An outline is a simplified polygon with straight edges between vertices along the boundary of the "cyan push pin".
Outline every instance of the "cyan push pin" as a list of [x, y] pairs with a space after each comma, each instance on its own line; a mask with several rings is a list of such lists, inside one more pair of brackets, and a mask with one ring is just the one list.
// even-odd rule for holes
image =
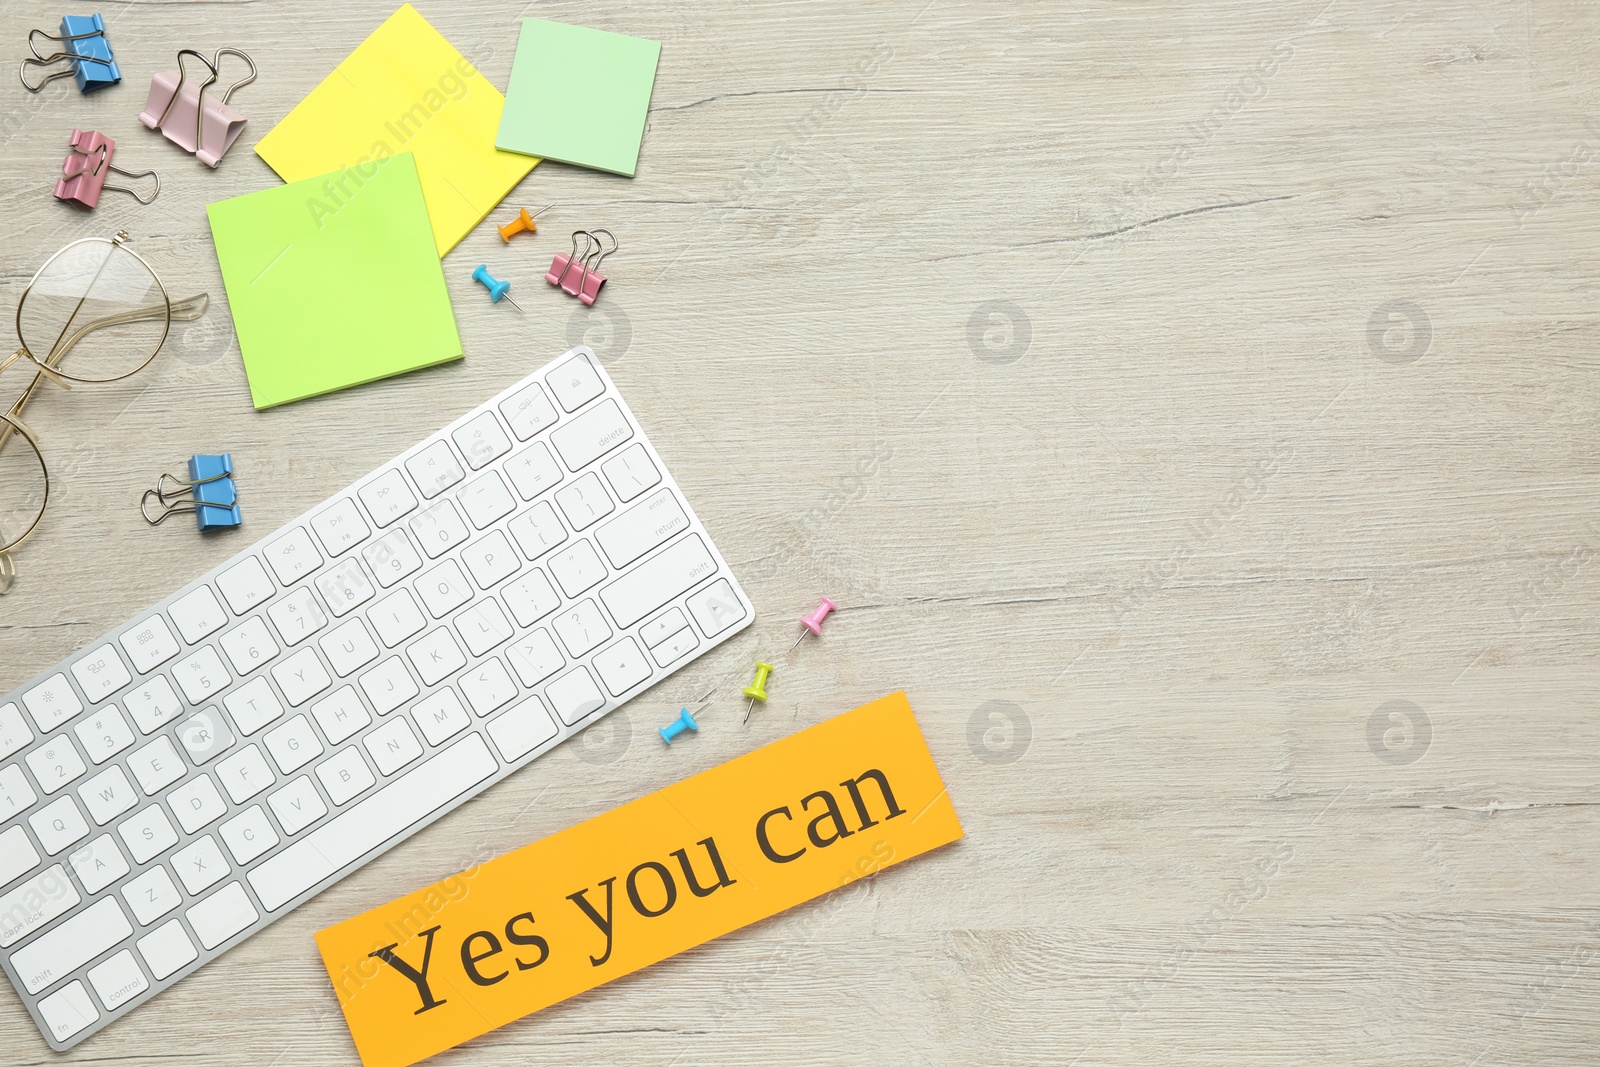
[[472, 273], [472, 278], [482, 284], [489, 292], [492, 302], [498, 302], [504, 299], [520, 311], [524, 310], [507, 294], [511, 283], [504, 281], [496, 280], [488, 273], [486, 264], [480, 264]]
[[685, 731], [699, 731], [699, 725], [686, 706], [681, 709], [679, 718], [658, 731], [665, 742], [670, 745], [676, 737]]
[[791, 652], [798, 647], [805, 636], [809, 633], [820, 638], [822, 624], [829, 614], [835, 610], [835, 605], [828, 597], [823, 597], [818, 606], [810, 616], [802, 616], [799, 620], [803, 628], [794, 646], [791, 646]]
[[774, 668], [770, 664], [758, 661], [755, 665], [756, 669], [755, 677], [751, 685], [742, 690], [742, 694], [750, 698], [744, 721], [748, 722], [749, 715], [753, 709], [754, 703], [758, 700], [764, 703], [769, 699], [765, 687], [769, 676]]

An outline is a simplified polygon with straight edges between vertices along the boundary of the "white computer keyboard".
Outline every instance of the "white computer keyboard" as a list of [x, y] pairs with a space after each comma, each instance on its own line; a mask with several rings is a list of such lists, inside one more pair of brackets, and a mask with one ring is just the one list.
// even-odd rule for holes
[[67, 1049], [752, 622], [751, 604], [592, 351], [578, 347], [0, 701], [0, 962], [51, 1048]]

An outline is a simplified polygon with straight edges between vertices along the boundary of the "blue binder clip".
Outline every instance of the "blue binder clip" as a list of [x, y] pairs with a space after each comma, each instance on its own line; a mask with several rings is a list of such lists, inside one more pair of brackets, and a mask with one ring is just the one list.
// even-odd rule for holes
[[[89, 16], [63, 16], [60, 35], [50, 35], [39, 29], [31, 30], [28, 36], [28, 44], [34, 58], [23, 58], [18, 77], [29, 92], [38, 93], [49, 81], [72, 74], [81, 92], [87, 93], [121, 82], [120, 70], [105, 36], [105, 25], [101, 15], [97, 13]], [[70, 67], [49, 74], [36, 86], [27, 82], [26, 71], [29, 66], [42, 67], [64, 60], [70, 60]], [[40, 53], [34, 36], [59, 43], [63, 49], [47, 56]]]
[[[216, 455], [195, 455], [188, 463], [189, 480], [180, 479], [170, 474], [163, 474], [158, 481], [157, 488], [146, 491], [141, 502], [141, 513], [149, 524], [158, 525], [173, 514], [191, 512], [195, 514], [198, 528], [201, 533], [242, 526], [242, 517], [230, 454]], [[159, 510], [153, 515], [150, 508], [152, 500], [159, 504]]]

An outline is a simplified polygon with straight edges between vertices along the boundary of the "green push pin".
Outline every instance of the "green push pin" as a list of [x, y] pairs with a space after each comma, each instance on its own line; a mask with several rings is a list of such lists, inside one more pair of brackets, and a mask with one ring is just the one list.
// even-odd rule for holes
[[765, 688], [768, 677], [774, 668], [770, 664], [758, 661], [755, 665], [756, 669], [755, 677], [751, 685], [743, 689], [742, 693], [750, 698], [744, 722], [748, 722], [754, 703], [758, 700], [764, 703], [769, 699]]

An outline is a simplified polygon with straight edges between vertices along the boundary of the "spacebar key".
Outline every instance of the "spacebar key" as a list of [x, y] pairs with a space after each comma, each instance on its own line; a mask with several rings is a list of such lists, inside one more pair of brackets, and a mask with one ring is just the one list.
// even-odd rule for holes
[[498, 767], [481, 736], [475, 733], [407, 773], [251, 871], [248, 877], [262, 906], [272, 912], [397, 835], [404, 834], [429, 815], [493, 775]]

